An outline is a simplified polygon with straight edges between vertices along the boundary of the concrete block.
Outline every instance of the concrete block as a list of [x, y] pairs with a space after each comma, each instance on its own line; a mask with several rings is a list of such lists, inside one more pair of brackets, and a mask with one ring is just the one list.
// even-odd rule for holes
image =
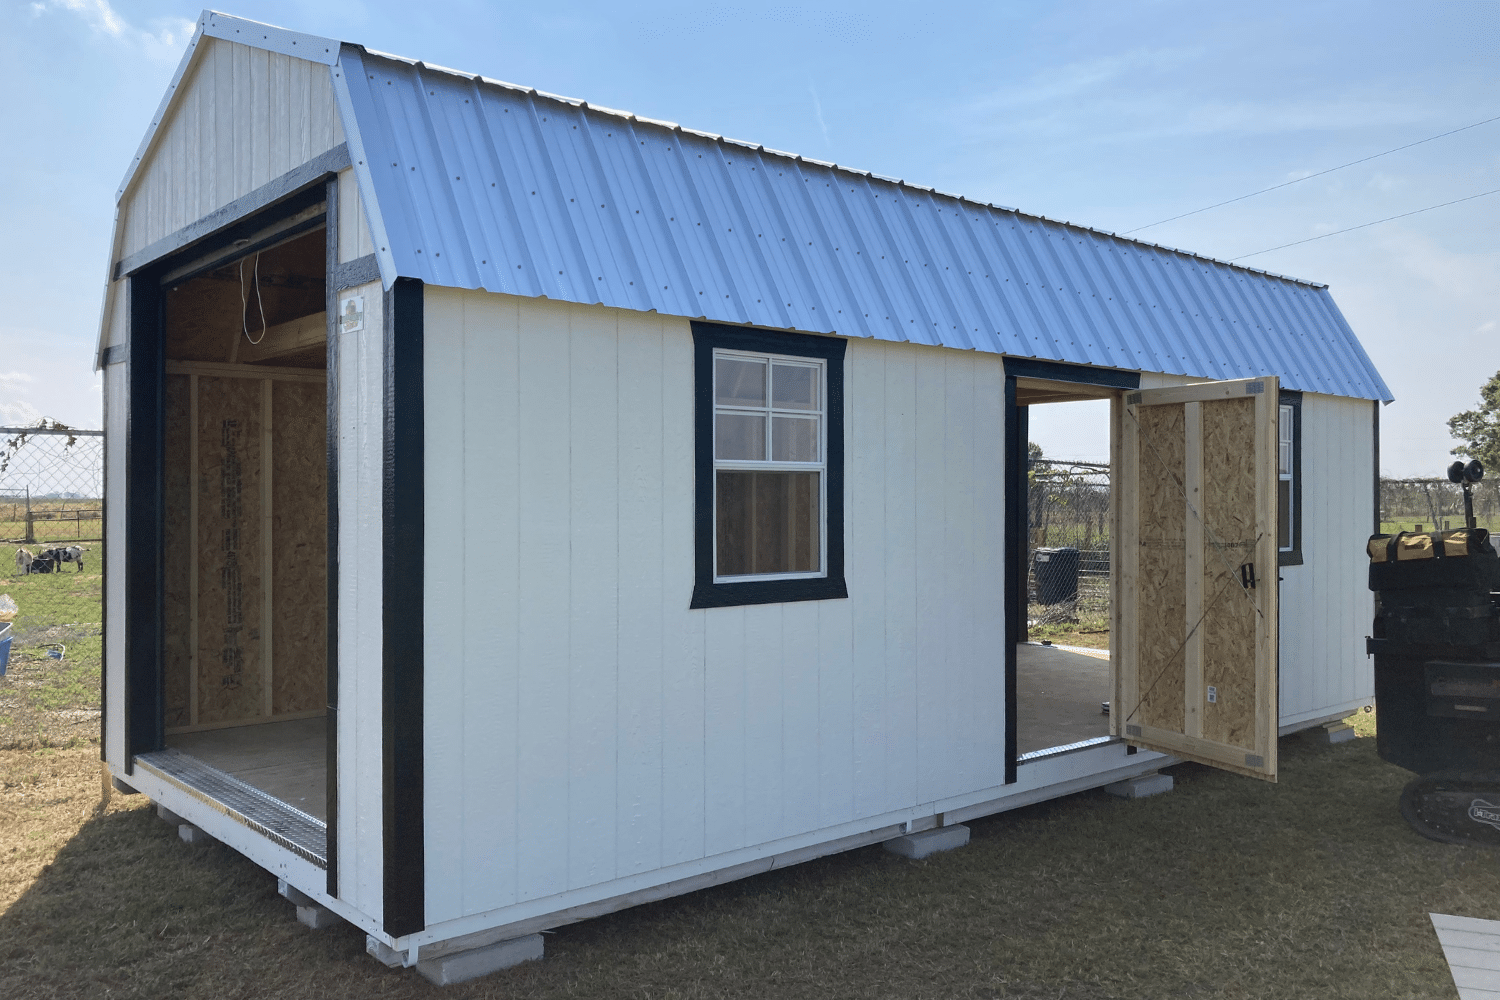
[[1334, 722], [1302, 731], [1299, 735], [1303, 738], [1319, 744], [1335, 744], [1345, 742], [1356, 738], [1356, 734], [1352, 726], [1341, 722]]
[[340, 919], [330, 910], [316, 903], [309, 905], [296, 905], [296, 917], [298, 921], [313, 930], [320, 930], [331, 926]]
[[159, 818], [171, 826], [178, 827], [186, 823], [187, 820], [158, 802], [156, 809]]
[[123, 795], [130, 795], [139, 794], [138, 790], [121, 780], [119, 777], [111, 776], [111, 784], [114, 790]]
[[283, 878], [278, 878], [278, 893], [289, 901], [298, 906], [315, 906], [320, 905], [316, 900], [302, 892]]
[[1111, 795], [1128, 799], [1143, 798], [1171, 791], [1174, 786], [1174, 780], [1171, 776], [1155, 772], [1152, 772], [1103, 786], [1104, 790]]
[[389, 968], [396, 968], [404, 965], [404, 956], [402, 952], [396, 951], [372, 936], [367, 935], [366, 942], [366, 949], [368, 953]]
[[953, 825], [904, 835], [884, 842], [884, 849], [900, 856], [913, 859], [921, 859], [936, 853], [966, 846], [970, 838], [970, 829], [963, 825]]
[[526, 961], [542, 959], [544, 951], [543, 937], [540, 933], [498, 942], [478, 948], [447, 954], [437, 957], [418, 961], [416, 967], [422, 976], [436, 985], [449, 985], [464, 982]]
[[216, 841], [203, 830], [189, 823], [181, 823], [178, 827], [179, 838], [184, 842], [191, 845], [211, 844]]

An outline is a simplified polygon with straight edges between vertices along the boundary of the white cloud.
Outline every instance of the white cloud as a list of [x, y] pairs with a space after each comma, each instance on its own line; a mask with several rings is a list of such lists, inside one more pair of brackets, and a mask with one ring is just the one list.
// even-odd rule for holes
[[35, 17], [51, 11], [64, 11], [80, 17], [93, 31], [142, 50], [152, 59], [173, 60], [177, 59], [196, 28], [195, 22], [179, 18], [159, 18], [151, 21], [152, 28], [136, 27], [125, 20], [111, 5], [108, 0], [40, 0], [29, 5]]
[[22, 426], [36, 423], [44, 415], [29, 402], [24, 400], [15, 400], [6, 402], [0, 402], [0, 419], [8, 426]]
[[23, 372], [0, 372], [0, 384], [8, 385], [12, 383], [27, 382], [35, 382], [34, 376]]

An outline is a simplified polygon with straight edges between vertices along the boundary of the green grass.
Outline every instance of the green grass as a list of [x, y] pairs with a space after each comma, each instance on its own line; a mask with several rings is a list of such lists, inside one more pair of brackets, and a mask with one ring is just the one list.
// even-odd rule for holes
[[[64, 746], [97, 737], [102, 657], [102, 580], [99, 561], [85, 562], [89, 572], [77, 573], [70, 567], [58, 573], [15, 576], [14, 546], [0, 546], [0, 592], [9, 596], [18, 605], [8, 673], [0, 679], [0, 748]], [[48, 656], [49, 651], [62, 653], [61, 660]]]

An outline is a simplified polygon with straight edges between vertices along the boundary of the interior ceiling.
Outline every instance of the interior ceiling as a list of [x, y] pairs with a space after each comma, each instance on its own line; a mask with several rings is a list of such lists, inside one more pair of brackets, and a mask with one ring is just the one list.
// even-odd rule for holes
[[305, 338], [284, 343], [285, 350], [271, 352], [275, 344], [263, 342], [258, 350], [250, 341], [262, 340], [263, 330], [275, 342], [274, 328], [305, 317], [324, 314], [326, 306], [326, 257], [325, 230], [319, 228], [280, 245], [217, 268], [165, 290], [166, 358], [179, 361], [240, 362], [323, 369], [326, 365], [324, 344], [308, 344]]
[[1057, 382], [1039, 379], [1018, 378], [1016, 386], [1016, 403], [1021, 406], [1094, 399], [1109, 398], [1117, 391], [1107, 387], [1065, 382]]

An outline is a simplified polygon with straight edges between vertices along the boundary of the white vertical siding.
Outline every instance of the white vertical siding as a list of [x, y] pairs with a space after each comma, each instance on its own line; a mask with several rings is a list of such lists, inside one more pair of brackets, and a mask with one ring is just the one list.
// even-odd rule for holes
[[345, 141], [335, 105], [328, 66], [204, 36], [152, 146], [121, 201], [122, 258], [136, 252]]
[[339, 213], [338, 218], [338, 258], [341, 263], [346, 263], [373, 253], [374, 249], [356, 178], [352, 167], [339, 171], [338, 180]]
[[809, 833], [1001, 784], [1004, 770], [1001, 510], [1003, 369], [998, 358], [903, 345], [850, 341], [846, 366], [846, 524], [848, 600], [692, 611], [693, 338], [682, 319], [430, 287], [426, 292], [426, 680], [427, 919], [437, 923]]
[[[336, 830], [341, 898], [368, 915], [382, 913], [382, 627], [384, 614], [382, 585], [383, 365], [383, 299], [378, 281], [343, 293], [364, 295], [365, 330], [355, 333], [338, 333], [339, 561], [338, 656], [338, 810]], [[405, 616], [419, 628], [421, 606], [415, 594]]]
[[[106, 478], [108, 486], [104, 560], [108, 568], [105, 599], [107, 610], [104, 640], [105, 703], [103, 707], [105, 736], [104, 755], [114, 774], [122, 774], [127, 759], [124, 737], [125, 713], [126, 531], [126, 459], [128, 400], [127, 364], [115, 363], [104, 369], [103, 378]], [[116, 300], [123, 303], [127, 297], [122, 291]]]
[[1367, 584], [1369, 566], [1364, 546], [1373, 529], [1373, 418], [1371, 401], [1305, 393], [1302, 406], [1302, 566], [1282, 566], [1280, 638], [1280, 714], [1282, 726], [1318, 718], [1373, 702], [1373, 662], [1366, 657], [1363, 638], [1370, 633], [1374, 602]]

